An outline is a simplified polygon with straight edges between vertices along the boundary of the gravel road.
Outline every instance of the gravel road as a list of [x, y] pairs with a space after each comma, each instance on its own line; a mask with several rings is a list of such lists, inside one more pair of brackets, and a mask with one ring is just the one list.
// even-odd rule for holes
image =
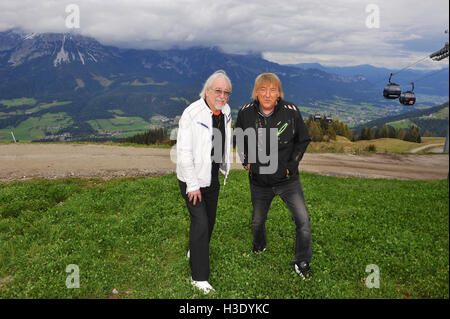
[[[128, 147], [87, 144], [0, 144], [0, 181], [24, 180], [34, 178], [45, 178], [49, 179], [71, 177], [98, 177], [106, 179], [118, 177], [139, 176], [155, 176], [175, 172], [175, 163], [171, 160], [170, 149]], [[317, 173], [325, 175], [363, 177], [368, 178], [390, 178], [408, 180], [445, 179], [448, 177], [449, 165], [449, 154], [424, 155], [372, 154], [345, 154], [337, 153], [315, 154], [306, 153], [300, 165], [300, 170]], [[241, 164], [234, 162], [231, 167], [235, 169], [242, 169]]]

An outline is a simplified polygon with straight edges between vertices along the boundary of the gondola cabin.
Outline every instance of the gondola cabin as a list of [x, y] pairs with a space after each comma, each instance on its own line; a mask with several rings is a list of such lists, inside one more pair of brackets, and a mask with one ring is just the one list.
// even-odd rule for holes
[[401, 93], [401, 87], [397, 84], [393, 83], [389, 83], [384, 89], [383, 92], [383, 96], [388, 99], [396, 99], [400, 97]]
[[412, 84], [412, 90], [408, 91], [402, 92], [399, 98], [399, 102], [404, 105], [408, 105], [410, 106], [415, 104], [416, 98], [414, 91], [413, 93], [414, 87], [414, 83], [410, 83]]
[[404, 105], [408, 105], [410, 106], [415, 104], [416, 98], [415, 94], [411, 91], [405, 91], [407, 92], [402, 92], [399, 98], [400, 103]]
[[401, 93], [401, 86], [395, 83], [391, 83], [391, 78], [393, 74], [394, 73], [391, 73], [389, 78], [389, 82], [385, 87], [383, 91], [383, 96], [388, 99], [396, 99], [400, 97]]

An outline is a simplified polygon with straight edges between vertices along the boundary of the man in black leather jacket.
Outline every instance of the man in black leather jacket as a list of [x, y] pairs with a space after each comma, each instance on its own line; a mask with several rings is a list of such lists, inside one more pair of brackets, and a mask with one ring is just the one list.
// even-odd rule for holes
[[270, 206], [274, 197], [279, 195], [290, 210], [296, 227], [296, 236], [294, 249], [295, 257], [292, 263], [296, 272], [304, 279], [311, 277], [310, 264], [312, 253], [311, 234], [309, 213], [305, 203], [302, 187], [299, 178], [298, 165], [311, 140], [299, 110], [294, 104], [283, 100], [283, 93], [280, 80], [274, 73], [263, 73], [256, 78], [252, 96], [254, 101], [242, 107], [239, 112], [235, 127], [235, 132], [238, 152], [244, 167], [249, 170], [249, 179], [253, 210], [252, 220], [253, 242], [253, 251], [257, 252], [266, 250], [266, 235], [265, 224]]

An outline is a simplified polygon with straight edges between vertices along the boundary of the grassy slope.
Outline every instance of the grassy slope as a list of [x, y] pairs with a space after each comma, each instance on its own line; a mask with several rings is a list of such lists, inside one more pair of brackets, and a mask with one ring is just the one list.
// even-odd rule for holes
[[[294, 227], [289, 213], [279, 198], [274, 200], [267, 223], [268, 246], [266, 252], [258, 254], [250, 253], [252, 237], [250, 225], [251, 207], [247, 178], [244, 171], [232, 171], [225, 187], [221, 190], [216, 225], [211, 243], [211, 282], [217, 291], [212, 298], [449, 298], [449, 218], [448, 181], [404, 181], [329, 177], [302, 173], [301, 178], [311, 218], [313, 241], [313, 279], [306, 282], [299, 280], [289, 263], [293, 257]], [[188, 246], [189, 216], [179, 193], [175, 174], [155, 178], [117, 179], [111, 181], [71, 179], [56, 181], [38, 180], [0, 184], [0, 298], [73, 298], [107, 298], [115, 287], [119, 292], [118, 298], [204, 298], [189, 283], [189, 263], [185, 257]], [[380, 289], [369, 289], [364, 286], [364, 280], [369, 274], [364, 271], [369, 264], [376, 264], [380, 269]], [[68, 264], [78, 264], [80, 271], [80, 289], [67, 289], [65, 284], [68, 274], [65, 270]]]
[[355, 152], [359, 153], [362, 152], [367, 152], [366, 148], [370, 145], [375, 145], [377, 153], [406, 153], [416, 148], [429, 144], [436, 144], [440, 143], [444, 144], [446, 138], [422, 138], [422, 143], [407, 142], [399, 139], [387, 138], [368, 140], [364, 140], [353, 142], [342, 136], [337, 136], [336, 141], [324, 142], [312, 142], [308, 147], [307, 152], [313, 153], [334, 152], [342, 152], [346, 153]]
[[151, 125], [143, 119], [139, 117], [124, 117], [116, 115], [115, 114], [114, 118], [107, 119], [103, 119], [91, 120], [87, 121], [90, 126], [99, 133], [102, 131], [120, 131], [123, 132], [116, 137], [125, 137], [132, 136], [136, 134], [144, 132], [148, 130]]
[[[73, 122], [70, 116], [69, 116], [64, 112], [59, 113], [47, 113], [42, 116], [38, 117], [31, 117], [20, 123], [13, 131], [16, 140], [24, 141], [28, 141], [45, 137], [46, 132], [54, 133], [60, 129], [70, 126]], [[12, 141], [11, 129], [0, 129], [0, 140], [2, 139], [6, 141]]]

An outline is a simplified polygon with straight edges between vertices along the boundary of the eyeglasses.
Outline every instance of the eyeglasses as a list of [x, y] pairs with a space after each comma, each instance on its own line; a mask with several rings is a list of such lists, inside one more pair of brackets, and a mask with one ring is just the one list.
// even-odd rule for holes
[[231, 92], [229, 91], [227, 91], [216, 88], [217, 89], [212, 89], [210, 90], [214, 91], [215, 95], [220, 96], [222, 96], [223, 93], [225, 97], [229, 97], [231, 94]]

